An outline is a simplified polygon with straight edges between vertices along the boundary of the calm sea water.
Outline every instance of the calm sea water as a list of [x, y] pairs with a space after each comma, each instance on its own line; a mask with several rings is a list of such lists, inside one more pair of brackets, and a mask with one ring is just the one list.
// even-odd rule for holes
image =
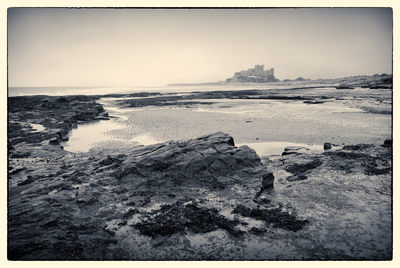
[[147, 91], [162, 90], [165, 92], [167, 89], [162, 88], [140, 87], [8, 87], [8, 96], [40, 95], [59, 96], [66, 95], [100, 95], [104, 94], [125, 93], [130, 93]]
[[66, 95], [92, 95], [115, 94], [122, 94], [142, 92], [160, 92], [164, 93], [175, 92], [209, 91], [216, 90], [232, 90], [255, 89], [267, 89], [290, 88], [295, 84], [268, 83], [264, 84], [254, 84], [251, 83], [247, 84], [231, 84], [211, 85], [207, 84], [191, 85], [165, 86], [124, 86], [102, 87], [8, 87], [8, 96], [39, 95], [59, 96]]

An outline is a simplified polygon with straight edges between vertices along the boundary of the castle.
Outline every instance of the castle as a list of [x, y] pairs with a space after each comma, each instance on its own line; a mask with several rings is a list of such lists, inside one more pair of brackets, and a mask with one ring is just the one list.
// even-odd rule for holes
[[244, 70], [239, 72], [235, 72], [234, 76], [232, 78], [228, 78], [225, 82], [255, 82], [259, 83], [268, 82], [273, 82], [278, 81], [274, 76], [274, 68], [272, 68], [268, 70], [264, 70], [264, 65], [255, 65], [255, 67], [253, 68], [249, 68], [248, 70]]

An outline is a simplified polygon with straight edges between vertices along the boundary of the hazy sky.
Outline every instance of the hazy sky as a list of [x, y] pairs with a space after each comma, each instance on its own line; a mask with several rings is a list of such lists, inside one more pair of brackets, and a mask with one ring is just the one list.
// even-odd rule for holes
[[392, 10], [387, 8], [259, 9], [107, 9], [67, 9], [15, 8], [8, 11], [8, 70], [9, 86], [116, 86], [139, 85], [164, 85], [168, 83], [218, 81], [232, 76], [234, 72], [263, 63], [266, 68], [275, 67], [275, 76], [279, 79], [303, 77], [308, 78], [333, 78], [359, 74], [392, 73]]

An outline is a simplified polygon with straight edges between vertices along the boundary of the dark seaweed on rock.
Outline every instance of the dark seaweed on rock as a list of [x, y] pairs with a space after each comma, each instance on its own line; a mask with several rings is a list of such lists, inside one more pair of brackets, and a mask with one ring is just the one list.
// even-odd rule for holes
[[343, 146], [342, 150], [362, 150], [370, 147], [373, 145], [367, 144], [357, 144], [353, 145], [347, 145]]
[[160, 210], [155, 211], [152, 215], [148, 216], [147, 219], [140, 223], [135, 224], [134, 227], [139, 230], [141, 234], [152, 237], [161, 236], [170, 236], [176, 233], [185, 233], [187, 230], [195, 233], [205, 233], [217, 230], [219, 228], [224, 229], [234, 236], [238, 236], [243, 234], [243, 232], [234, 227], [239, 224], [239, 221], [226, 219], [226, 218], [218, 213], [217, 209], [213, 208], [198, 207], [196, 203], [189, 201], [187, 205], [183, 200], [180, 200], [171, 205], [163, 205]]
[[238, 205], [233, 211], [232, 213], [239, 214], [242, 216], [251, 218], [263, 221], [268, 224], [271, 224], [273, 228], [279, 228], [287, 230], [296, 232], [302, 229], [304, 225], [308, 223], [308, 220], [299, 220], [294, 216], [286, 212], [283, 212], [280, 208], [266, 209], [261, 209], [257, 208], [253, 209], [246, 207], [242, 205]]
[[[383, 150], [379, 150], [376, 152], [374, 152], [374, 146], [369, 144], [358, 144], [356, 145], [347, 145], [343, 147], [343, 150], [333, 151], [324, 152], [322, 155], [329, 156], [329, 165], [339, 170], [343, 170], [349, 172], [357, 168], [364, 170], [364, 174], [369, 175], [380, 175], [389, 173], [392, 169], [391, 164], [392, 152], [391, 147], [385, 146], [381, 146], [387, 149]], [[363, 150], [371, 150], [371, 152], [365, 151]]]
[[324, 152], [324, 154], [328, 155], [335, 156], [346, 159], [364, 159], [371, 158], [371, 156], [367, 154], [359, 152], [355, 152], [349, 151], [351, 152], [345, 151], [336, 151], [334, 152]]
[[391, 167], [379, 168], [377, 168], [375, 164], [375, 167], [374, 164], [367, 164], [365, 168], [365, 172], [363, 172], [367, 175], [380, 175], [389, 173], [392, 169]]

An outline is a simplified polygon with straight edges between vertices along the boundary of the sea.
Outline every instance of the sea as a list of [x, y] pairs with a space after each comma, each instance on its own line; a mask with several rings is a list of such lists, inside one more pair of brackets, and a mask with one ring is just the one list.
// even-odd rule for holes
[[[299, 83], [294, 82], [292, 83], [269, 83], [261, 84], [257, 83], [229, 84], [208, 83], [202, 84], [187, 84], [175, 85], [153, 86], [118, 86], [104, 87], [100, 86], [96, 87], [66, 87], [62, 86], [44, 87], [8, 87], [8, 96], [11, 97], [15, 96], [38, 95], [60, 96], [67, 95], [95, 95], [118, 94], [124, 94], [144, 92], [158, 92], [162, 93], [179, 92], [208, 91], [238, 90], [255, 89], [264, 89], [262, 90], [272, 89], [289, 88], [295, 85], [302, 85]], [[318, 86], [317, 84], [312, 86]]]

